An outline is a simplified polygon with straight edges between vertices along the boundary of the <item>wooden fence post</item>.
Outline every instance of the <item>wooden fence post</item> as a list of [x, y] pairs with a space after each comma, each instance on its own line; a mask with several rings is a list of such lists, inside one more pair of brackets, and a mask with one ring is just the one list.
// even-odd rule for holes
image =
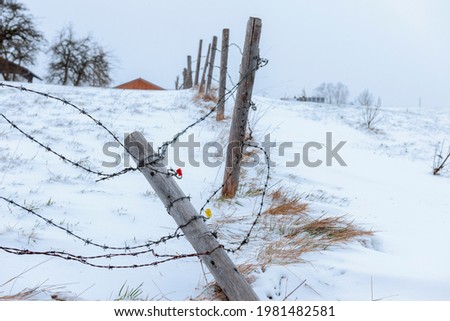
[[216, 119], [218, 121], [224, 120], [225, 96], [226, 88], [227, 66], [228, 59], [229, 37], [229, 29], [223, 29], [222, 38], [221, 55], [220, 76], [219, 91], [218, 96], [219, 100], [219, 104], [217, 108]]
[[186, 88], [184, 89], [187, 89], [192, 88], [193, 84], [192, 79], [192, 59], [190, 55], [188, 55], [187, 58], [187, 71]]
[[187, 85], [187, 70], [188, 69], [184, 68], [182, 73], [183, 77], [183, 81], [182, 88], [184, 89], [188, 88], [186, 87]]
[[175, 181], [173, 177], [166, 174], [168, 169], [160, 162], [154, 164], [154, 168], [143, 166], [145, 161], [151, 161], [155, 155], [152, 147], [140, 132], [135, 132], [125, 137], [125, 146], [132, 156], [139, 167], [140, 172], [144, 175], [166, 208], [183, 232], [187, 239], [198, 253], [209, 253], [200, 256], [203, 261], [229, 300], [236, 301], [255, 301], [259, 299], [244, 277], [238, 272], [234, 264], [217, 240], [209, 230], [203, 220], [199, 217], [197, 212], [186, 196]]
[[207, 80], [205, 95], [209, 95], [211, 89], [213, 73], [215, 66], [214, 67], [215, 60], [215, 56], [217, 49], [217, 36], [213, 36], [213, 38], [211, 50], [211, 55], [210, 59], [208, 75]]
[[203, 71], [201, 80], [200, 82], [199, 91], [198, 93], [200, 94], [204, 92], [205, 82], [206, 74], [208, 67], [209, 59], [211, 48], [211, 44], [209, 44], [207, 54]]
[[203, 40], [201, 39], [199, 42], [198, 57], [197, 55], [196, 70], [195, 77], [194, 86], [198, 86], [199, 84], [199, 76], [201, 63], [201, 59], [202, 47]]
[[258, 62], [257, 59], [259, 56], [259, 44], [262, 26], [262, 21], [258, 18], [251, 17], [248, 21], [243, 54], [240, 69], [240, 79], [235, 102], [227, 149], [226, 162], [226, 166], [224, 176], [224, 187], [222, 190], [222, 196], [226, 198], [231, 198], [235, 196], [239, 183], [240, 165], [244, 146], [248, 115], [251, 103], [252, 91]]
[[180, 89], [179, 86], [179, 76], [177, 76], [175, 82], [175, 90], [179, 90]]

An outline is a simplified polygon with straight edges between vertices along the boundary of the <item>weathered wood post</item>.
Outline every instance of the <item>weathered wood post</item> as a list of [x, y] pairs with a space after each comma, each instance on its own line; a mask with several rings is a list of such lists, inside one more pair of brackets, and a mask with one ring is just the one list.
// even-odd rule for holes
[[201, 59], [202, 47], [203, 40], [201, 39], [200, 38], [199, 45], [198, 54], [197, 58], [196, 67], [196, 71], [195, 75], [194, 86], [198, 86], [199, 84], [199, 76], [201, 63]]
[[222, 196], [226, 198], [231, 198], [235, 196], [239, 183], [240, 165], [244, 146], [248, 115], [251, 103], [252, 91], [258, 62], [259, 52], [259, 47], [262, 25], [261, 19], [252, 17], [248, 21], [243, 54], [240, 69], [240, 79], [233, 113], [226, 158], [226, 166], [224, 176], [224, 187], [222, 190]]
[[188, 55], [187, 58], [187, 73], [186, 84], [186, 88], [184, 89], [188, 89], [192, 88], [193, 84], [192, 77], [192, 59], [190, 55]]
[[188, 88], [186, 87], [187, 85], [187, 70], [188, 69], [184, 68], [182, 74], [183, 78], [183, 82], [182, 87], [184, 89]]
[[209, 95], [211, 89], [213, 73], [215, 66], [214, 67], [215, 60], [215, 56], [217, 49], [217, 36], [213, 36], [213, 38], [211, 50], [211, 55], [210, 59], [208, 75], [207, 80], [205, 95]]
[[125, 137], [125, 147], [138, 165], [140, 171], [145, 177], [153, 188], [170, 214], [184, 233], [187, 239], [198, 253], [209, 253], [200, 256], [203, 261], [229, 300], [238, 301], [255, 301], [259, 299], [244, 277], [238, 272], [234, 264], [217, 240], [209, 230], [189, 200], [180, 188], [173, 177], [167, 174], [167, 169], [161, 162], [157, 162], [153, 168], [144, 166], [145, 162], [151, 162], [155, 157], [154, 152], [152, 147], [140, 132], [135, 132]]
[[201, 94], [204, 92], [205, 86], [205, 82], [206, 74], [208, 67], [209, 59], [211, 48], [211, 44], [209, 44], [207, 54], [203, 71], [201, 81], [200, 80], [199, 92], [197, 93]]
[[220, 74], [219, 93], [218, 92], [219, 103], [216, 114], [216, 120], [219, 121], [224, 120], [225, 98], [226, 87], [227, 67], [228, 58], [229, 38], [229, 29], [223, 29], [222, 35], [221, 56]]

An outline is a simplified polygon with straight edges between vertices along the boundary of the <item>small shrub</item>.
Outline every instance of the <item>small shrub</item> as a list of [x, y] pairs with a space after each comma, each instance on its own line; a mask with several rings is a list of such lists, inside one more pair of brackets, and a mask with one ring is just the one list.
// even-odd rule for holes
[[439, 175], [439, 174], [448, 163], [448, 162], [450, 158], [450, 146], [449, 146], [446, 157], [445, 155], [443, 151], [444, 151], [444, 142], [440, 143], [439, 142], [436, 146], [433, 163], [433, 175]]
[[142, 298], [141, 297], [143, 293], [142, 288], [143, 283], [142, 283], [136, 288], [131, 288], [124, 283], [120, 289], [118, 295], [118, 297], [114, 300], [117, 301], [135, 301], [146, 300]]
[[375, 130], [375, 126], [381, 119], [380, 112], [381, 102], [380, 97], [375, 105], [374, 105], [370, 103], [367, 104], [362, 106], [363, 107], [362, 116], [363, 124], [367, 129], [371, 130]]

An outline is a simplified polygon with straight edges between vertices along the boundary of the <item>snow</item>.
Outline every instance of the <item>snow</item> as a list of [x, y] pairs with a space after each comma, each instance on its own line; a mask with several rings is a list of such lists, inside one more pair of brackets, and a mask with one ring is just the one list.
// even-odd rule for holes
[[[299, 262], [286, 265], [272, 264], [263, 269], [257, 268], [251, 273], [254, 290], [264, 300], [309, 300], [450, 300], [449, 213], [450, 172], [445, 171], [437, 177], [430, 174], [436, 143], [449, 138], [449, 109], [381, 108], [382, 120], [376, 125], [377, 131], [370, 131], [361, 126], [361, 109], [354, 106], [335, 106], [253, 97], [258, 109], [249, 115], [256, 142], [262, 142], [267, 133], [276, 143], [293, 142], [282, 157], [278, 148], [271, 149], [271, 158], [277, 165], [271, 169], [270, 186], [284, 186], [303, 195], [309, 206], [309, 216], [346, 215], [359, 226], [374, 231], [374, 235], [323, 251], [304, 254]], [[26, 206], [33, 206], [37, 212], [80, 235], [102, 244], [116, 246], [133, 245], [159, 239], [177, 228], [140, 172], [132, 172], [110, 180], [95, 183], [96, 177], [70, 165], [33, 143], [1, 119], [0, 124], [0, 194]], [[142, 297], [155, 300], [184, 300], [204, 296], [206, 283], [212, 279], [197, 258], [176, 260], [153, 267], [133, 269], [97, 269], [72, 261], [33, 255], [16, 256], [1, 251], [0, 295], [15, 293], [34, 286], [60, 287], [67, 297], [80, 300], [115, 300], [123, 284], [135, 289], [142, 283]], [[210, 105], [196, 101], [192, 91], [132, 91], [23, 84], [28, 88], [62, 97], [84, 109], [108, 127], [122, 140], [127, 133], [140, 130], [156, 147], [209, 111]], [[57, 101], [14, 89], [0, 87], [0, 111], [25, 131], [67, 157], [101, 171], [112, 173], [124, 167], [104, 168], [101, 163], [114, 160], [103, 153], [103, 144], [113, 141], [110, 135], [77, 111]], [[0, 245], [40, 251], [59, 250], [86, 255], [104, 254], [103, 250], [89, 246], [16, 207], [0, 200]], [[214, 217], [207, 222], [213, 228], [219, 228], [219, 238], [228, 245], [235, 245], [246, 234], [261, 199], [242, 195], [235, 201], [221, 201], [214, 199], [211, 205]], [[223, 164], [217, 167], [205, 167], [200, 149], [196, 147], [194, 155], [200, 166], [194, 167], [187, 162], [187, 150], [182, 148], [180, 158], [185, 161], [183, 179], [177, 181], [198, 210], [223, 181]], [[307, 142], [317, 142], [326, 146], [326, 132], [332, 132], [333, 148], [341, 141], [347, 141], [338, 153], [348, 166], [341, 166], [334, 158], [332, 166], [307, 167], [302, 163], [294, 167], [286, 166]], [[212, 116], [180, 137], [180, 142], [186, 142], [190, 133], [202, 146], [209, 142], [226, 143], [230, 119], [218, 124]], [[258, 226], [248, 245], [231, 257], [237, 263], [257, 263], [257, 254], [265, 246], [263, 234], [273, 233]], [[261, 188], [265, 177], [265, 165], [247, 168], [243, 188]], [[156, 246], [157, 253], [193, 253], [190, 244], [183, 238]], [[107, 259], [100, 263], [123, 265], [148, 263], [155, 259], [150, 256]], [[310, 160], [325, 159], [325, 147], [319, 150], [311, 149]], [[169, 149], [169, 165], [175, 169], [173, 151]], [[233, 103], [229, 101], [225, 112], [229, 116]], [[37, 299], [50, 299], [42, 293]], [[122, 152], [118, 146], [110, 151]], [[18, 275], [14, 281], [1, 285]]]

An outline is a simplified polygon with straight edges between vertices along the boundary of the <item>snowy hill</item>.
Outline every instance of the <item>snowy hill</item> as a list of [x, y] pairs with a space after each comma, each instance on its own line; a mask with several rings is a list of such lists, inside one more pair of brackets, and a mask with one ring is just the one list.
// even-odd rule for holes
[[[255, 97], [257, 111], [251, 111], [249, 121], [254, 143], [263, 143], [265, 138], [277, 144], [271, 151], [272, 166], [263, 217], [257, 223], [248, 244], [231, 256], [234, 262], [245, 271], [260, 299], [268, 300], [301, 300], [450, 300], [450, 258], [447, 254], [450, 243], [450, 174], [447, 170], [437, 177], [430, 174], [436, 143], [449, 138], [450, 111], [445, 109], [392, 108], [381, 110], [382, 119], [373, 132], [361, 126], [361, 109], [354, 106], [342, 107]], [[0, 118], [0, 195], [36, 212], [52, 222], [90, 241], [117, 247], [131, 247], [164, 237], [176, 230], [176, 225], [141, 174], [135, 171], [103, 181], [40, 147], [11, 126], [4, 118]], [[181, 300], [213, 297], [209, 284], [211, 277], [197, 258], [184, 258], [153, 266], [130, 269], [95, 268], [73, 261], [42, 255], [15, 255], [0, 251], [2, 266], [0, 277], [0, 297], [36, 286], [44, 291], [34, 298], [49, 299], [50, 293], [81, 300], [117, 300], [121, 286], [142, 290], [141, 298], [157, 300]], [[28, 92], [0, 86], [0, 112], [31, 137], [77, 163], [97, 171], [113, 173], [134, 165], [108, 132], [75, 109], [58, 101]], [[192, 91], [132, 91], [23, 84], [27, 88], [61, 97], [85, 110], [122, 140], [126, 134], [139, 130], [157, 147], [208, 112], [213, 104], [197, 101]], [[211, 141], [226, 146], [232, 105], [230, 100], [226, 108], [227, 121], [217, 123], [212, 116], [182, 135], [179, 142], [187, 142], [190, 135], [200, 145], [190, 157], [187, 148], [181, 148], [179, 156], [170, 147], [168, 166], [183, 168], [183, 178], [177, 181], [198, 210], [222, 183], [224, 166], [217, 154], [206, 159], [215, 165], [206, 166], [202, 149]], [[102, 255], [109, 251], [92, 246], [20, 208], [0, 199], [0, 246], [35, 251], [60, 251], [86, 256]], [[237, 198], [231, 201], [213, 197], [210, 206], [214, 216], [206, 222], [226, 246], [234, 247], [242, 241], [255, 219], [267, 170], [260, 152], [252, 150], [249, 155]], [[161, 254], [185, 254], [194, 252], [189, 243], [183, 237], [157, 244], [154, 249]], [[100, 265], [139, 265], [159, 260], [148, 253], [137, 257], [102, 258], [94, 261]], [[348, 242], [341, 242], [336, 233], [342, 225], [374, 233], [353, 238]], [[305, 229], [306, 225], [338, 217], [334, 232]], [[326, 166], [326, 151], [340, 144], [339, 155], [347, 166], [342, 166], [334, 157], [331, 166]], [[307, 167], [303, 158], [304, 146], [311, 142], [317, 143], [310, 150], [308, 161], [324, 160], [320, 166]], [[294, 202], [290, 214], [276, 212], [277, 202]], [[252, 153], [258, 156], [262, 163], [252, 167]], [[117, 159], [120, 155], [120, 165], [104, 167]], [[300, 155], [300, 163], [292, 165], [296, 153]]]

